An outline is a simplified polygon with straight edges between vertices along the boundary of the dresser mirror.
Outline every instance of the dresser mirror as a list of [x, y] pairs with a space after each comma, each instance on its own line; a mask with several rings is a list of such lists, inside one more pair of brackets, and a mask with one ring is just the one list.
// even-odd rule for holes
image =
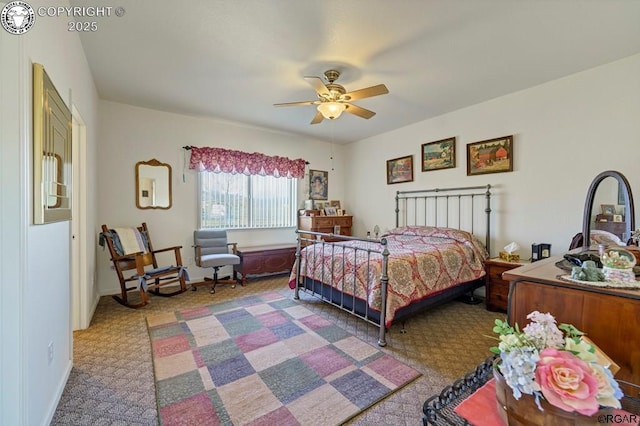
[[140, 209], [168, 209], [172, 207], [171, 168], [170, 164], [162, 163], [155, 159], [148, 161], [137, 162], [135, 168], [136, 206]]
[[624, 244], [628, 241], [635, 227], [635, 213], [632, 192], [628, 181], [624, 175], [616, 171], [605, 171], [596, 176], [588, 190], [583, 215], [583, 226], [582, 230], [584, 251], [589, 250], [591, 230], [597, 229], [606, 231], [616, 235]]

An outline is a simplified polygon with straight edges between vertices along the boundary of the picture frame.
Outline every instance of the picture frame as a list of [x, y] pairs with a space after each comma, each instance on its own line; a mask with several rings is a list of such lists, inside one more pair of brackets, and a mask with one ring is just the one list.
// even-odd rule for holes
[[453, 137], [448, 138], [432, 142], [422, 144], [421, 149], [422, 172], [445, 169], [451, 168], [455, 168], [456, 164], [455, 147], [457, 138]]
[[513, 171], [513, 156], [514, 150], [513, 135], [480, 141], [467, 144], [467, 176], [494, 173], [510, 172]]
[[309, 170], [309, 198], [315, 200], [328, 200], [328, 172], [319, 170]]
[[618, 184], [617, 199], [617, 204], [620, 205], [626, 205], [625, 200], [623, 186], [624, 185]]
[[386, 166], [387, 184], [392, 184], [409, 182], [413, 181], [413, 155], [407, 155], [409, 156], [400, 157], [386, 161]]
[[335, 207], [327, 206], [324, 209], [325, 215], [328, 216], [336, 216], [337, 214], [337, 210]]
[[340, 200], [331, 200], [330, 202], [330, 206], [333, 207], [335, 207], [337, 209], [341, 209], [341, 204]]
[[616, 214], [614, 214], [613, 217], [613, 222], [623, 222], [623, 218], [622, 215]]
[[336, 211], [338, 216], [343, 216], [345, 214], [343, 209], [337, 209]]
[[616, 214], [615, 205], [611, 204], [601, 204], [601, 206], [602, 214], [607, 215], [614, 215]]

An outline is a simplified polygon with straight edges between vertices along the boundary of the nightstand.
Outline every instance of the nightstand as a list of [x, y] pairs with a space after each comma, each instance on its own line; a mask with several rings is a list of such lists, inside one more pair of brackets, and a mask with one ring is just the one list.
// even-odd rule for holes
[[486, 274], [485, 279], [486, 305], [486, 309], [490, 311], [501, 311], [506, 312], [508, 304], [509, 282], [504, 280], [501, 276], [504, 272], [524, 265], [530, 263], [530, 261], [508, 262], [500, 258], [492, 258], [485, 261]]

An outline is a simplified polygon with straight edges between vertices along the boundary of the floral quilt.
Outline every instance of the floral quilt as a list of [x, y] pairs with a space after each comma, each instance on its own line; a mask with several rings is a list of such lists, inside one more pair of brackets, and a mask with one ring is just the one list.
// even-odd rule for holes
[[[449, 228], [416, 226], [396, 228], [385, 235], [389, 252], [388, 271], [389, 279], [385, 326], [391, 325], [396, 312], [414, 301], [421, 300], [455, 285], [477, 279], [485, 275], [483, 262], [488, 256], [483, 244], [474, 236], [468, 232]], [[376, 242], [360, 241], [347, 241], [338, 243], [314, 244], [303, 249], [299, 258], [302, 277], [314, 279], [330, 285], [342, 292], [367, 301], [370, 308], [380, 311], [381, 302], [382, 246]], [[289, 282], [290, 288], [295, 288], [297, 273], [297, 263], [292, 270]]]

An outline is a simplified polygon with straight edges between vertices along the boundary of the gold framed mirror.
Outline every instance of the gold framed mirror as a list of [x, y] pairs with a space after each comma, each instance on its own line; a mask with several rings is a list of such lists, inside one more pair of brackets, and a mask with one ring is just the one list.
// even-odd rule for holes
[[135, 186], [136, 206], [140, 209], [169, 209], [172, 205], [172, 173], [170, 164], [160, 162], [156, 158], [151, 160], [138, 162], [135, 167]]
[[33, 218], [34, 224], [43, 224], [71, 220], [71, 202], [72, 138], [71, 113], [41, 64], [34, 63], [32, 67], [33, 71]]

